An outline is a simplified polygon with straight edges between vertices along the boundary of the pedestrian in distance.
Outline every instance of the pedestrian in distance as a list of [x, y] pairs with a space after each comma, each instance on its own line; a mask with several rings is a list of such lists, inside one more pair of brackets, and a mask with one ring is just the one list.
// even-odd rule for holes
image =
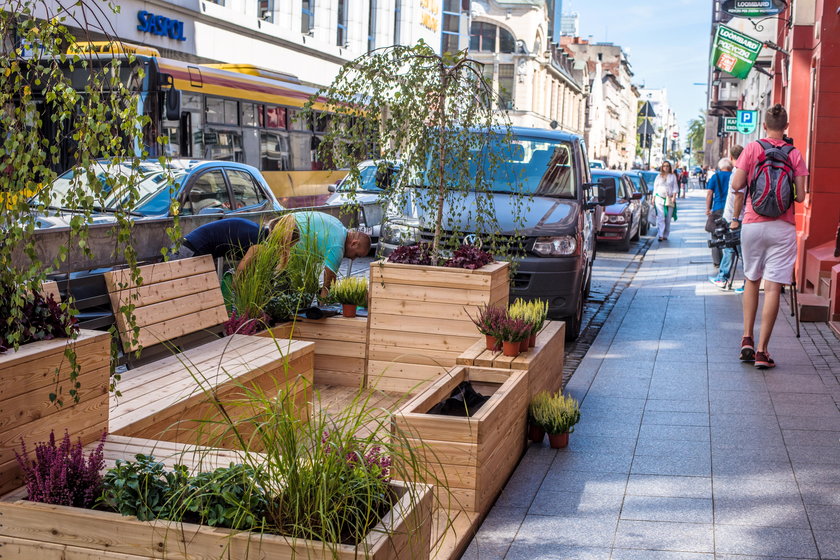
[[[726, 158], [722, 158], [718, 164], [718, 171], [712, 176], [707, 185], [706, 192], [706, 211], [707, 221], [704, 229], [709, 233], [713, 234], [717, 226], [717, 222], [723, 215], [726, 204], [727, 194], [733, 167], [731, 161]], [[715, 247], [711, 249], [713, 264], [715, 267], [719, 267], [722, 259], [722, 249]]]
[[654, 196], [657, 219], [658, 241], [667, 241], [670, 231], [671, 219], [676, 220], [676, 215], [677, 211], [676, 200], [679, 190], [676, 176], [672, 171], [672, 167], [670, 161], [664, 161], [661, 165], [657, 176], [654, 182]]
[[698, 181], [701, 188], [705, 190], [707, 182], [708, 166], [703, 166], [698, 176]]
[[679, 179], [682, 192], [682, 198], [686, 198], [688, 188], [689, 180], [689, 174], [687, 169], [683, 168], [679, 174]]
[[[791, 284], [797, 253], [794, 202], [804, 202], [806, 195], [806, 178], [808, 170], [801, 154], [784, 134], [788, 124], [788, 116], [784, 107], [777, 103], [766, 112], [764, 122], [765, 138], [748, 144], [738, 159], [732, 179], [732, 189], [739, 192], [746, 189], [746, 205], [742, 226], [737, 217], [732, 219], [731, 229], [742, 228], [741, 241], [744, 263], [745, 287], [743, 304], [744, 326], [740, 355], [742, 361], [753, 362], [757, 369], [773, 368], [776, 364], [769, 354], [769, 343], [779, 308], [782, 285]], [[754, 344], [754, 327], [759, 301], [759, 288], [763, 278], [765, 294], [758, 345]], [[734, 216], [738, 216], [741, 209], [740, 199], [735, 199]]]

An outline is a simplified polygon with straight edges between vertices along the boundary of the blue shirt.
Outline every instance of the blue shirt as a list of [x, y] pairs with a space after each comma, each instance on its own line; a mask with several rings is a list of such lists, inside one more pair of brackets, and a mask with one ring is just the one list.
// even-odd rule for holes
[[323, 261], [325, 266], [335, 273], [339, 270], [343, 257], [347, 230], [338, 218], [321, 212], [298, 212], [294, 214], [301, 240], [293, 247], [293, 252], [300, 254], [310, 253]]
[[185, 236], [185, 245], [193, 251], [196, 256], [209, 254], [216, 258], [240, 259], [251, 246], [261, 242], [265, 236], [263, 228], [254, 222], [241, 218], [226, 218], [200, 226]]
[[717, 211], [722, 211], [725, 209], [727, 194], [731, 176], [731, 172], [727, 171], [717, 171], [707, 183], [706, 189], [713, 191], [713, 197], [711, 210], [714, 212]]

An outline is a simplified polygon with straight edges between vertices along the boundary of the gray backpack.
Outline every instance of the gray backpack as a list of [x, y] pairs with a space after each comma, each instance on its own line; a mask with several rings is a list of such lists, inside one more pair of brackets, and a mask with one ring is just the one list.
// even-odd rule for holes
[[784, 214], [792, 204], [796, 196], [794, 178], [794, 170], [790, 160], [790, 155], [795, 147], [789, 144], [778, 147], [762, 140], [757, 141], [764, 151], [757, 162], [749, 186], [749, 191], [754, 211], [761, 216], [776, 218]]

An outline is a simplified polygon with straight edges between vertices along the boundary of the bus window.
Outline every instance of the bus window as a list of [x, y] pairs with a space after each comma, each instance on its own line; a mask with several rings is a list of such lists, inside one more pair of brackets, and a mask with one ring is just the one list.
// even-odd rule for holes
[[225, 211], [229, 211], [231, 207], [229, 195], [224, 177], [221, 170], [213, 170], [202, 174], [195, 180], [187, 193], [182, 210], [182, 214], [196, 215], [207, 209], [215, 208]]
[[244, 154], [242, 146], [242, 137], [240, 132], [236, 131], [225, 131], [210, 129], [205, 129], [204, 134], [204, 138], [205, 150], [204, 148], [205, 159], [240, 162], [244, 162]]
[[261, 190], [257, 188], [251, 175], [246, 172], [237, 170], [227, 169], [226, 171], [233, 193], [234, 209], [239, 209], [252, 206], [256, 206], [264, 203], [266, 199]]
[[289, 110], [288, 113], [288, 129], [296, 131], [310, 131], [311, 127], [309, 125], [305, 120], [300, 117], [301, 112], [296, 110]]
[[265, 127], [275, 129], [286, 129], [286, 109], [282, 107], [266, 106], [265, 109]]
[[261, 118], [257, 117], [263, 106], [244, 102], [241, 105], [241, 122], [242, 126], [253, 127], [261, 126], [260, 125]]
[[290, 162], [289, 145], [288, 140], [285, 135], [267, 132], [261, 132], [261, 171], [284, 171], [291, 170]]
[[297, 133], [290, 135], [292, 162], [292, 170], [311, 170], [311, 134], [307, 133]]
[[206, 97], [206, 122], [211, 123], [234, 125], [238, 125], [238, 101], [210, 97]]

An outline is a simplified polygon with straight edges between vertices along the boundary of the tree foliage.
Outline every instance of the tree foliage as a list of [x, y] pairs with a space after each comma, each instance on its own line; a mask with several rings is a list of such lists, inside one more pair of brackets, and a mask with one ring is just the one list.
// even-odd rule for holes
[[[319, 118], [316, 108], [330, 112], [330, 123], [319, 149], [321, 159], [337, 168], [350, 168], [350, 184], [359, 184], [360, 176], [356, 164], [369, 157], [384, 162], [400, 162], [403, 179], [386, 185], [381, 195], [383, 205], [392, 212], [407, 203], [420, 208], [431, 244], [433, 261], [438, 263], [443, 246], [458, 246], [465, 230], [479, 232], [495, 254], [505, 254], [515, 236], [501, 234], [496, 218], [493, 198], [488, 186], [491, 181], [500, 182], [497, 173], [512, 138], [507, 113], [497, 111], [499, 96], [484, 78], [481, 64], [469, 58], [465, 51], [437, 55], [430, 46], [421, 41], [415, 46], [395, 46], [373, 51], [345, 65], [330, 86], [320, 91], [306, 106], [303, 118]], [[522, 195], [517, 177], [507, 177], [508, 191]], [[528, 197], [514, 196], [515, 212], [519, 215]], [[444, 213], [448, 229], [444, 231]], [[422, 188], [405, 190], [405, 186]]]
[[702, 164], [705, 138], [706, 117], [705, 112], [701, 112], [699, 116], [690, 121], [687, 137], [690, 148], [691, 147], [694, 163], [698, 165]]
[[[67, 259], [71, 247], [91, 257], [87, 231], [96, 213], [106, 212], [115, 218], [113, 250], [136, 272], [136, 254], [131, 243], [132, 210], [141, 195], [136, 180], [145, 153], [144, 130], [149, 128], [149, 118], [141, 113], [142, 103], [137, 90], [146, 73], [132, 56], [116, 57], [83, 50], [69, 27], [112, 37], [106, 24], [108, 12], [119, 12], [118, 6], [104, 0], [78, 0], [68, 4], [37, 0], [10, 0], [0, 12], [0, 195], [0, 233], [0, 294], [8, 301], [9, 316], [1, 318], [10, 324], [19, 319], [31, 294], [39, 290], [47, 275]], [[68, 220], [67, 240], [46, 263], [38, 256], [35, 232], [39, 225], [39, 215], [58, 213]], [[73, 367], [68, 394], [78, 401], [78, 367]], [[54, 183], [59, 173], [70, 167], [77, 170], [67, 185]], [[63, 389], [57, 383], [51, 399], [61, 404]], [[8, 340], [14, 347], [21, 343], [20, 333], [11, 333]], [[70, 310], [73, 301], [64, 301], [61, 305]], [[107, 164], [96, 166], [97, 159], [108, 160]], [[130, 307], [121, 311], [131, 315]]]

